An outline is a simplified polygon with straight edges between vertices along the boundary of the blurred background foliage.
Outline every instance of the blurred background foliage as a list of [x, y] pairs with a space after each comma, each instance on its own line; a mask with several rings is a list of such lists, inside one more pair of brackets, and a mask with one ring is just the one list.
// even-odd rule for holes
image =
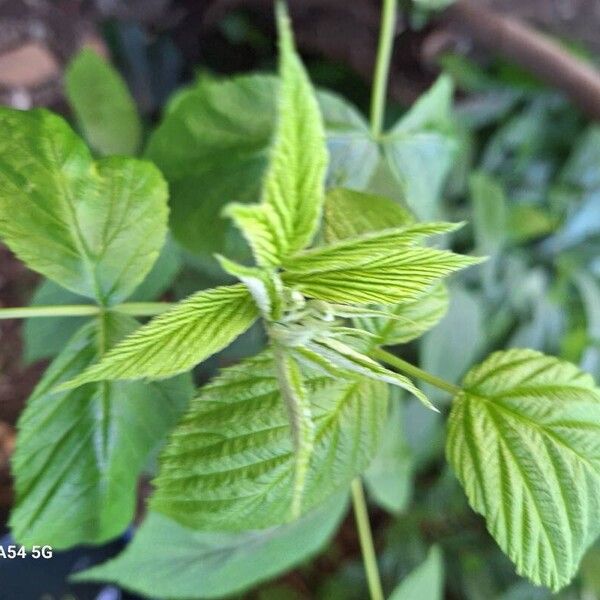
[[[600, 380], [600, 128], [555, 89], [539, 82], [534, 75], [493, 54], [468, 47], [444, 28], [443, 14], [431, 13], [437, 2], [404, 3], [397, 36], [386, 133], [379, 141], [371, 138], [368, 123], [369, 80], [378, 23], [378, 2], [337, 3], [291, 2], [301, 50], [319, 94], [332, 159], [327, 183], [389, 196], [423, 218], [469, 222], [453, 239], [459, 250], [490, 257], [486, 264], [451, 279], [449, 310], [439, 324], [419, 339], [399, 347], [397, 351], [433, 373], [455, 382], [474, 363], [492, 350], [528, 346], [573, 361]], [[44, 103], [64, 111], [98, 154], [121, 152], [145, 156], [157, 163], [170, 183], [172, 240], [133, 300], [174, 299], [228, 280], [211, 255], [216, 251], [244, 260], [249, 250], [219, 213], [226, 202], [256, 200], [274, 124], [275, 52], [269, 2], [190, 2], [97, 0], [91, 3], [61, 2], [56, 10], [70, 10], [70, 37], [61, 36], [55, 13], [42, 2], [31, 11], [25, 3], [0, 3], [0, 33], [16, 23], [24, 23], [10, 44], [0, 35], [2, 49], [32, 42], [42, 26], [58, 72], [33, 85], [0, 80], [3, 102], [25, 107]], [[382, 576], [388, 591], [404, 580], [394, 599], [436, 598], [526, 600], [551, 598], [551, 593], [519, 578], [472, 511], [443, 458], [444, 417], [424, 410], [416, 401], [399, 398], [390, 416], [386, 441], [366, 477]], [[337, 534], [325, 542], [320, 555], [243, 597], [264, 600], [361, 600], [368, 597], [352, 518], [346, 517]], [[9, 357], [3, 349], [1, 398], [21, 403], [43, 363], [57, 354], [79, 324], [76, 319], [26, 321], [22, 330], [2, 329], [4, 345], [14, 339]], [[566, 51], [595, 64], [598, 40], [589, 35], [588, 24], [548, 15], [548, 3], [498, 3], [499, 8], [542, 24], [560, 38]], [[2, 303], [66, 304], [86, 302], [48, 282], [30, 279], [20, 287], [8, 276], [11, 258], [2, 254]], [[589, 550], [575, 583], [555, 597], [584, 600], [600, 598], [600, 545]], [[197, 368], [198, 382], [206, 381], [218, 368], [257, 351], [263, 342], [261, 330], [252, 329], [227, 350]], [[0, 441], [9, 438], [18, 408], [0, 407]], [[95, 54], [76, 50], [90, 41], [110, 56], [123, 81]], [[439, 406], [448, 401], [438, 390], [426, 390]], [[55, 589], [87, 599], [81, 587], [61, 588]]]

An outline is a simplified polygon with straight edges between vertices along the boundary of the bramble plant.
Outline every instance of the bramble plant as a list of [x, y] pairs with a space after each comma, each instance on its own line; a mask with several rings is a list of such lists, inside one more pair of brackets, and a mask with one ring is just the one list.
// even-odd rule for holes
[[[136, 483], [149, 455], [167, 433], [146, 520], [123, 556], [77, 575], [76, 580], [109, 580], [144, 593], [174, 598], [222, 597], [276, 574], [319, 549], [337, 527], [351, 491], [372, 599], [383, 599], [361, 480], [380, 449], [397, 387], [421, 400], [424, 410], [437, 409], [415, 381], [420, 380], [452, 396], [445, 453], [474, 510], [485, 517], [489, 531], [523, 576], [558, 591], [573, 578], [583, 554], [600, 532], [600, 392], [591, 377], [569, 363], [527, 348], [496, 352], [468, 372], [459, 388], [383, 349], [414, 340], [441, 320], [449, 301], [443, 278], [483, 260], [426, 244], [430, 238], [450, 234], [463, 224], [416, 220], [411, 211], [389, 198], [342, 187], [341, 161], [330, 141], [342, 145], [344, 128], [361, 128], [350, 110], [343, 124], [338, 98], [314, 90], [295, 50], [285, 6], [278, 2], [279, 80], [262, 76], [239, 78], [230, 93], [256, 92], [256, 102], [270, 103], [277, 87], [277, 119], [267, 167], [260, 162], [271, 133], [269, 120], [240, 133], [231, 114], [231, 130], [224, 134], [219, 161], [227, 151], [227, 134], [248, 140], [240, 180], [262, 172], [261, 202], [228, 203], [224, 210], [252, 249], [253, 266], [218, 254], [219, 266], [239, 283], [199, 291], [176, 305], [151, 301], [165, 286], [147, 279], [165, 243], [168, 228], [167, 186], [157, 167], [147, 160], [121, 157], [93, 158], [86, 146], [61, 118], [43, 110], [24, 112], [0, 108], [3, 139], [0, 149], [0, 232], [3, 241], [28, 266], [86, 302], [0, 310], [0, 317], [88, 317], [43, 375], [21, 418], [13, 465], [17, 497], [10, 524], [18, 543], [48, 544], [60, 549], [83, 543], [99, 544], [122, 533], [133, 518]], [[416, 121], [427, 118], [416, 112], [387, 133], [383, 131], [383, 111], [396, 2], [385, 0], [370, 132], [362, 132], [366, 158], [360, 168], [374, 169], [373, 155], [383, 154], [397, 173], [426, 166], [408, 142]], [[185, 405], [192, 392], [190, 370], [230, 344], [260, 320], [267, 339], [265, 350], [224, 369]], [[151, 141], [148, 155], [159, 163], [170, 150], [164, 132], [189, 102], [213, 102], [223, 84], [209, 81], [206, 90], [182, 97]], [[139, 122], [131, 125], [137, 142], [106, 139], [83, 108], [79, 115], [96, 151], [133, 153], [139, 144]], [[131, 112], [130, 102], [109, 71], [104, 78], [125, 115]], [[443, 163], [447, 160], [448, 142], [431, 132], [428, 149]], [[422, 569], [439, 570], [440, 552], [434, 547]], [[69, 89], [81, 85], [76, 64], [70, 74]], [[418, 203], [418, 185], [407, 191], [408, 206]], [[146, 297], [126, 302], [144, 280]], [[421, 217], [433, 214], [426, 200], [417, 211]], [[402, 584], [389, 597], [408, 598]], [[165, 171], [187, 168], [175, 158]], [[133, 317], [157, 316], [142, 326]], [[450, 95], [447, 79], [436, 85]], [[87, 69], [97, 59], [85, 54]], [[199, 178], [211, 175], [201, 164]], [[446, 166], [433, 177], [442, 181]], [[158, 553], [156, 539], [167, 545]]]

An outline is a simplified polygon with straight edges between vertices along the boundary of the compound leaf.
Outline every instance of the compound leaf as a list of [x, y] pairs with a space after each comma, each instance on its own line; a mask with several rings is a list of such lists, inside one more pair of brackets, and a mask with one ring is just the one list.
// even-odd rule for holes
[[186, 375], [160, 384], [120, 383], [89, 384], [74, 390], [55, 393], [54, 388], [85, 368], [99, 356], [103, 343], [112, 343], [136, 327], [138, 323], [129, 317], [108, 313], [102, 320], [100, 330], [95, 322], [83, 325], [51, 365], [34, 391], [18, 423], [19, 432], [13, 464], [16, 487], [16, 503], [9, 522], [17, 542], [27, 545], [45, 543], [61, 549], [79, 544], [100, 544], [120, 534], [132, 521], [136, 501], [137, 479], [150, 453], [178, 418], [193, 393], [191, 381]]
[[102, 155], [135, 155], [138, 149], [141, 141], [141, 122], [134, 101], [121, 76], [107, 61], [90, 49], [82, 49], [71, 62], [65, 72], [65, 91], [86, 139], [92, 148]]
[[335, 495], [322, 506], [292, 523], [262, 531], [249, 531], [241, 533], [206, 532], [189, 530], [157, 512], [151, 512], [125, 551], [116, 558], [75, 575], [73, 579], [78, 582], [87, 581], [113, 582], [125, 588], [147, 596], [186, 600], [190, 598], [214, 599], [238, 593], [289, 569], [313, 556], [325, 546], [337, 528], [347, 508], [346, 495]]
[[[281, 394], [272, 356], [266, 352], [227, 369], [201, 390], [184, 419], [174, 432], [163, 453], [152, 507], [188, 527], [209, 530], [244, 530], [269, 527], [289, 520], [292, 503], [295, 460], [289, 417]], [[367, 467], [378, 448], [387, 413], [387, 385], [364, 378], [333, 378], [318, 370], [305, 368], [303, 372], [303, 382], [311, 407], [314, 426], [314, 447], [306, 475], [301, 509], [305, 514], [336, 492], [346, 490], [353, 478]]]
[[557, 590], [565, 586], [573, 577], [583, 554], [600, 531], [600, 393], [592, 378], [571, 364], [535, 351], [518, 349], [493, 353], [485, 362], [471, 370], [465, 378], [463, 390], [455, 399], [450, 416], [447, 443], [447, 456], [466, 492], [471, 506], [486, 518], [488, 529], [503, 550], [515, 564], [519, 573], [536, 583]]
[[245, 285], [238, 284], [231, 286], [224, 286], [196, 293], [140, 328], [112, 348], [101, 360], [67, 383], [64, 388], [74, 387], [93, 381], [142, 378], [161, 379], [186, 371], [228, 345], [251, 326], [258, 317], [258, 308]]
[[13, 252], [31, 268], [78, 294], [92, 298], [103, 304], [115, 304], [128, 296], [143, 279], [154, 263], [164, 242], [167, 229], [167, 187], [159, 171], [150, 163], [130, 158], [114, 157], [93, 161], [88, 149], [62, 119], [44, 110], [24, 111], [2, 108], [0, 112], [0, 125], [4, 133], [0, 149], [0, 235]]

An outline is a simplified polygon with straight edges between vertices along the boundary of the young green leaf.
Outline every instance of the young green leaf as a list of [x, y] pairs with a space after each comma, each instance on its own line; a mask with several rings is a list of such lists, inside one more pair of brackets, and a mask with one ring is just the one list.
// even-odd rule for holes
[[136, 327], [137, 323], [129, 317], [108, 313], [100, 322], [100, 331], [96, 323], [87, 324], [71, 339], [63, 351], [51, 365], [34, 391], [18, 423], [19, 433], [12, 466], [16, 484], [16, 503], [10, 518], [11, 529], [18, 542], [27, 545], [46, 543], [60, 549], [80, 544], [99, 544], [117, 536], [127, 527], [133, 517], [136, 500], [137, 478], [150, 453], [178, 418], [193, 393], [192, 381], [186, 376], [158, 384], [120, 383], [90, 384], [73, 391], [54, 393], [54, 388], [87, 367], [100, 354], [100, 345], [115, 341]]
[[125, 551], [116, 558], [75, 575], [72, 579], [77, 582], [110, 582], [143, 595], [166, 597], [174, 600], [194, 598], [211, 599], [236, 594], [289, 569], [305, 561], [320, 551], [327, 543], [337, 528], [347, 508], [346, 495], [335, 495], [322, 506], [292, 523], [267, 530], [232, 533], [194, 531], [186, 528], [158, 513], [151, 512]]
[[164, 242], [167, 229], [167, 188], [162, 176], [152, 164], [134, 159], [115, 157], [93, 161], [87, 148], [62, 119], [44, 110], [24, 111], [0, 108], [0, 127], [4, 133], [0, 148], [0, 236], [13, 252], [31, 268], [78, 294], [92, 298], [102, 304], [114, 304], [127, 297], [143, 279], [154, 263]]
[[[304, 343], [303, 347], [297, 350], [298, 354], [315, 366], [326, 369], [328, 364], [351, 373], [356, 373], [365, 377], [400, 387], [415, 396], [428, 408], [437, 411], [422, 391], [414, 385], [410, 379], [393, 371], [387, 369], [379, 363], [338, 340], [330, 338], [324, 338]], [[335, 371], [330, 374], [335, 375]]]
[[[324, 214], [325, 228], [325, 239], [330, 243], [372, 232], [404, 226], [408, 227], [414, 223], [414, 219], [410, 213], [399, 204], [387, 198], [343, 189], [336, 189], [329, 192], [326, 197]], [[405, 343], [418, 337], [438, 323], [446, 312], [448, 304], [448, 293], [441, 283], [434, 287], [432, 292], [415, 301], [397, 304], [393, 307], [385, 307], [380, 315], [361, 315], [354, 318], [355, 325], [378, 336], [380, 345], [389, 345]]]
[[442, 552], [438, 546], [432, 546], [425, 561], [410, 573], [407, 576], [392, 593], [389, 600], [415, 600], [419, 598], [430, 600], [442, 600], [444, 596], [444, 568]]
[[315, 273], [340, 269], [345, 266], [352, 267], [367, 265], [375, 259], [403, 254], [406, 249], [415, 245], [428, 237], [451, 232], [461, 227], [463, 223], [420, 223], [403, 227], [374, 231], [302, 252], [284, 262], [284, 267], [289, 271], [296, 273]]
[[[208, 530], [245, 530], [272, 526], [290, 520], [296, 463], [289, 417], [279, 386], [272, 356], [267, 352], [223, 370], [219, 376], [201, 390], [184, 419], [174, 432], [163, 453], [152, 508], [189, 527]], [[314, 448], [306, 475], [301, 512], [306, 513], [336, 492], [347, 489], [352, 479], [369, 464], [378, 447], [387, 412], [387, 385], [364, 378], [333, 378], [313, 369], [303, 369], [303, 381], [311, 408], [314, 425]]]
[[519, 573], [536, 583], [557, 590], [565, 586], [572, 578], [584, 553], [600, 531], [600, 392], [592, 378], [573, 365], [531, 350], [516, 350], [493, 353], [485, 362], [471, 370], [465, 378], [463, 391], [455, 398], [448, 426], [447, 457], [464, 487], [472, 507], [486, 518], [488, 528], [504, 552], [513, 560]]
[[442, 283], [438, 283], [431, 292], [414, 301], [398, 304], [391, 308], [389, 316], [367, 317], [354, 318], [357, 326], [374, 334], [377, 338], [380, 345], [393, 345], [407, 343], [419, 337], [424, 333], [432, 328], [443, 318], [447, 311], [449, 303], [448, 290]]
[[244, 285], [238, 284], [198, 292], [148, 323], [124, 339], [93, 365], [61, 387], [68, 389], [93, 381], [143, 378], [163, 379], [188, 370], [228, 345], [251, 326], [258, 317], [258, 309], [252, 297]]
[[327, 165], [327, 156], [323, 123], [316, 97], [304, 68], [295, 50], [289, 20], [283, 3], [277, 2], [276, 7], [280, 48], [280, 68], [281, 86], [279, 96], [278, 125], [268, 170], [264, 181], [261, 205], [247, 206], [237, 205], [229, 209], [229, 214], [238, 223], [253, 249], [256, 260], [261, 265], [278, 265], [285, 258], [301, 250], [311, 242], [318, 227], [322, 210], [324, 181]]
[[82, 49], [68, 66], [65, 72], [65, 88], [68, 99], [75, 112], [77, 119], [90, 146], [102, 155], [135, 155], [141, 142], [141, 123], [134, 101], [129, 92], [125, 83], [117, 71], [109, 65], [107, 61], [89, 49]]
[[379, 236], [373, 236], [338, 247], [323, 247], [321, 254], [318, 250], [298, 256], [299, 271], [293, 264], [282, 276], [285, 284], [296, 288], [307, 296], [331, 302], [362, 304], [393, 304], [417, 300], [424, 295], [444, 277], [460, 269], [479, 263], [482, 259], [459, 255], [451, 252], [429, 248], [411, 247], [397, 242], [403, 238], [396, 234], [389, 235], [383, 231]]

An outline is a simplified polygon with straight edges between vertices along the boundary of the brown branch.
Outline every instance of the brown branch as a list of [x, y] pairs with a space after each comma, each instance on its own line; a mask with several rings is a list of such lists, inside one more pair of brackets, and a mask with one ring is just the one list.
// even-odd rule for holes
[[600, 119], [600, 72], [591, 65], [582, 61], [571, 54], [550, 38], [514, 18], [501, 15], [470, 0], [458, 0], [444, 14], [453, 28], [457, 28], [478, 44], [509, 59], [551, 86], [562, 90], [585, 114], [594, 119]]

